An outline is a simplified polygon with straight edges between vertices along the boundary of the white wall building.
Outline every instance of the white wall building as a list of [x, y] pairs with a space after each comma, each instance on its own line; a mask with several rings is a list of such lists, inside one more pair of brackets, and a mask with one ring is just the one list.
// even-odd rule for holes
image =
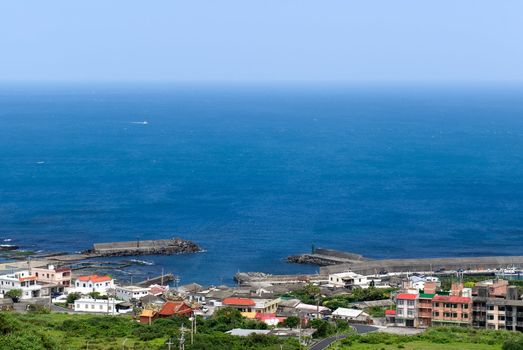
[[42, 285], [37, 284], [37, 280], [36, 276], [30, 274], [28, 270], [21, 270], [21, 271], [0, 275], [0, 293], [3, 296], [9, 291], [13, 289], [18, 289], [22, 290], [21, 299], [29, 299], [37, 297], [40, 297]]
[[366, 276], [365, 276], [349, 271], [346, 272], [333, 274], [329, 274], [329, 285], [339, 288], [354, 288], [352, 287], [369, 288], [369, 282]]
[[114, 280], [109, 276], [105, 276], [91, 275], [89, 276], [81, 276], [76, 279], [74, 286], [74, 291], [84, 294], [88, 294], [92, 292], [97, 292], [101, 294], [106, 294], [108, 289], [112, 289], [115, 287]]
[[114, 315], [118, 314], [117, 307], [118, 304], [123, 303], [123, 301], [116, 300], [111, 298], [106, 300], [104, 299], [83, 298], [75, 300], [74, 306], [74, 311], [80, 312], [93, 313], [102, 313]]
[[115, 292], [116, 298], [121, 299], [126, 301], [130, 301], [132, 299], [138, 300], [143, 297], [148, 295], [150, 290], [150, 288], [134, 286], [116, 286], [115, 288]]
[[365, 322], [369, 319], [369, 315], [361, 310], [357, 309], [343, 308], [340, 307], [335, 310], [332, 314], [333, 317], [337, 319], [341, 319], [351, 321], [361, 322]]

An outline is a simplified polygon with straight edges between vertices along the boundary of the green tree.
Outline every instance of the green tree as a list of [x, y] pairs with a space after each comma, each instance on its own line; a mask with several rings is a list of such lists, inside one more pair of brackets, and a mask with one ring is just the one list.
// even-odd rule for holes
[[66, 300], [68, 304], [73, 304], [75, 301], [76, 300], [81, 298], [81, 294], [79, 293], [69, 293]]
[[284, 320], [283, 324], [285, 327], [294, 328], [298, 326], [300, 322], [300, 318], [295, 316], [289, 316]]
[[6, 296], [16, 302], [21, 298], [22, 294], [22, 290], [20, 289], [12, 289], [5, 293], [5, 297]]

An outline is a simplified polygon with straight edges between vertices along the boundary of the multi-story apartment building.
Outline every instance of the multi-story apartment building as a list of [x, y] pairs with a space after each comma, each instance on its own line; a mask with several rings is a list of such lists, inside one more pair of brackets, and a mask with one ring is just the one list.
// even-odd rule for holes
[[451, 295], [435, 295], [432, 300], [432, 325], [448, 325], [467, 326], [472, 324], [472, 299], [468, 297], [464, 297]]
[[0, 275], [0, 293], [3, 297], [9, 291], [14, 289], [18, 289], [22, 291], [21, 299], [29, 299], [37, 297], [40, 297], [41, 291], [41, 285], [37, 284], [36, 276], [30, 274], [28, 270], [22, 270], [8, 274]]
[[61, 267], [57, 267], [51, 264], [44, 267], [35, 267], [31, 268], [31, 273], [36, 276], [38, 282], [53, 285], [52, 290], [61, 292], [67, 287], [71, 287], [71, 282], [72, 274], [70, 268]]
[[437, 289], [441, 285], [439, 280], [424, 281], [424, 288], [423, 292], [419, 293], [418, 298], [418, 327], [428, 327], [432, 325], [432, 300], [435, 295]]
[[472, 326], [477, 328], [500, 329], [523, 332], [523, 301], [516, 286], [509, 286], [508, 281], [502, 280], [481, 281], [472, 289], [463, 287], [462, 283], [453, 283], [450, 292], [436, 291], [436, 284], [425, 283], [425, 289], [417, 294], [409, 288], [409, 293], [400, 293], [396, 298], [395, 325], [409, 327], [427, 327], [433, 325], [443, 325]]
[[417, 294], [409, 293], [401, 293], [396, 296], [396, 325], [406, 327], [418, 327], [418, 305], [417, 307], [418, 296]]
[[473, 298], [474, 302], [473, 307], [473, 325], [478, 328], [499, 329], [504, 329], [514, 331], [523, 331], [523, 301], [518, 294], [518, 289], [514, 286], [508, 286], [508, 282], [503, 280], [479, 282], [473, 291]]

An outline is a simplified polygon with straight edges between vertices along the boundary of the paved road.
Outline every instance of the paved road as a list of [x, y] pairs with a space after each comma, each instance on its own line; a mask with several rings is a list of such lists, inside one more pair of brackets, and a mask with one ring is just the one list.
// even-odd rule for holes
[[[347, 337], [348, 336], [344, 334], [344, 335], [333, 336], [323, 339], [311, 347], [310, 350], [324, 350], [334, 342], [340, 339]], [[352, 328], [356, 330], [357, 333], [361, 334], [371, 332], [376, 330], [379, 328], [375, 327], [366, 325], [351, 325]]]

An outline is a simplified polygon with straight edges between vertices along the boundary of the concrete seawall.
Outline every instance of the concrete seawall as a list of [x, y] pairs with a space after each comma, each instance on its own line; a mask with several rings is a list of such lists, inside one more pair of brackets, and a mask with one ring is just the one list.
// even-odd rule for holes
[[328, 266], [324, 266], [320, 268], [320, 273], [326, 275], [350, 270], [354, 272], [367, 275], [374, 274], [384, 271], [391, 272], [419, 272], [434, 271], [442, 269], [449, 270], [456, 270], [460, 269], [469, 270], [482, 270], [504, 268], [508, 266], [514, 266], [518, 268], [523, 268], [523, 256], [493, 256], [489, 257], [446, 258], [410, 259], [396, 259], [372, 260], [348, 264], [340, 264]]
[[121, 242], [99, 243], [95, 243], [92, 249], [84, 253], [99, 256], [119, 256], [142, 255], [166, 255], [184, 253], [193, 253], [201, 251], [200, 247], [191, 241], [178, 238], [171, 238], [173, 239], [151, 240], [142, 240]]

